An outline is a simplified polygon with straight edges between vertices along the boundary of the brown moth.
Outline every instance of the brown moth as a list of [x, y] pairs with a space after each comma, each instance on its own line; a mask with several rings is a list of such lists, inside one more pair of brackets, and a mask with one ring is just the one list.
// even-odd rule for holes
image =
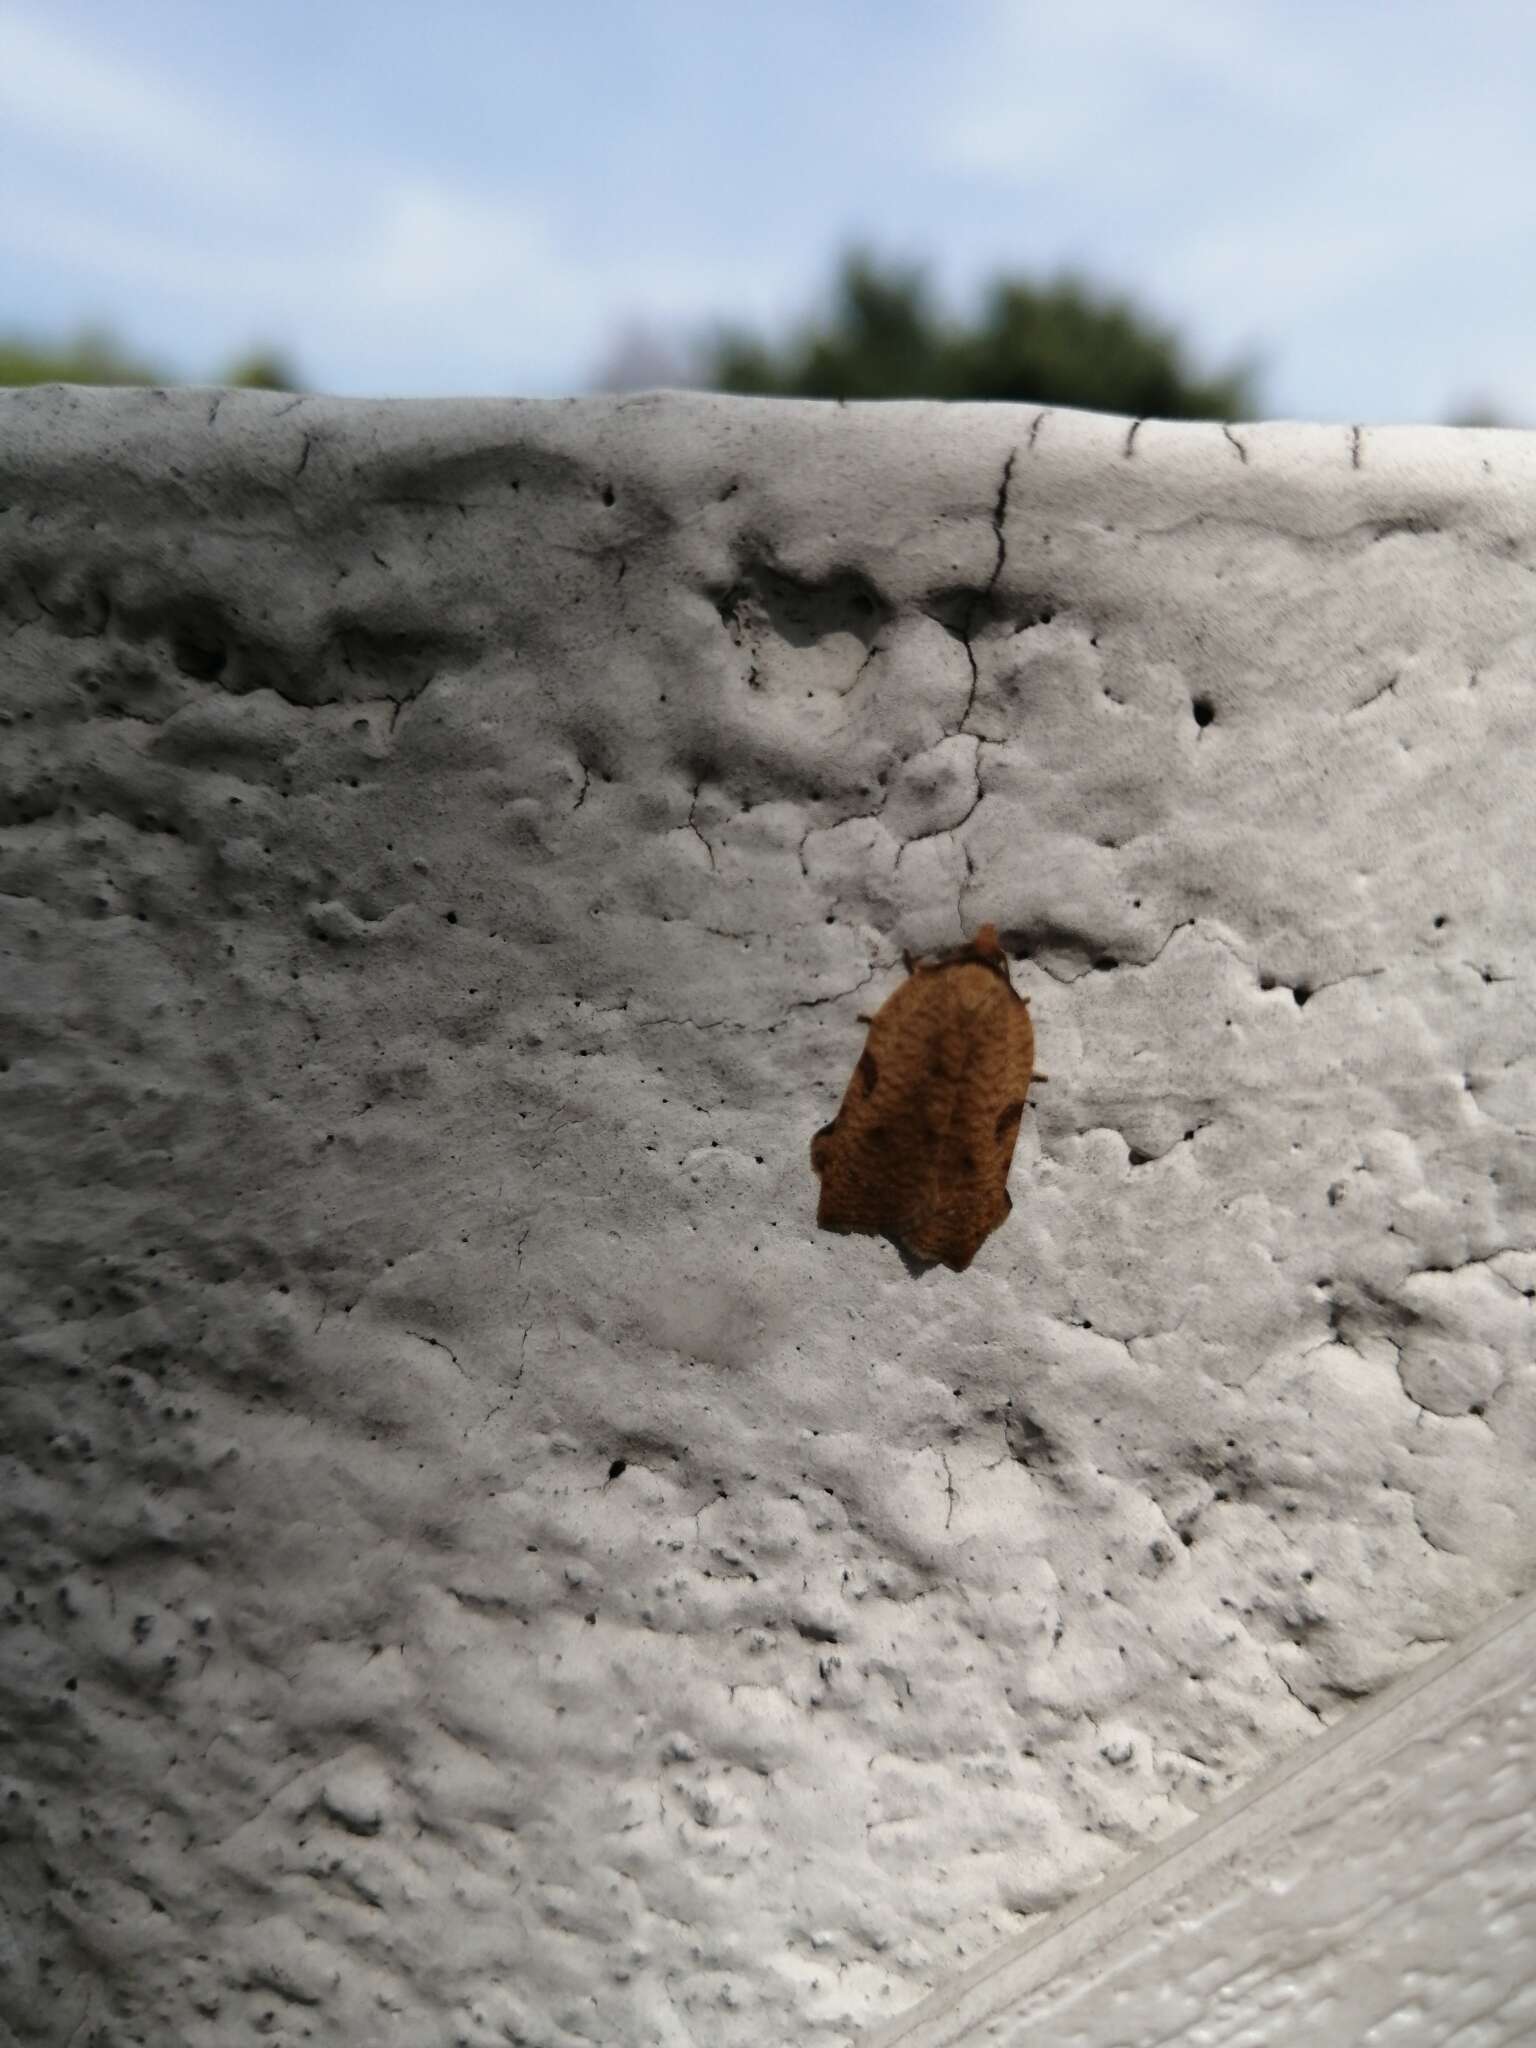
[[1013, 990], [995, 926], [986, 923], [962, 948], [930, 960], [908, 961], [909, 976], [870, 1020], [867, 1040], [835, 1118], [812, 1139], [811, 1164], [821, 1180], [817, 1224], [830, 1230], [886, 1234], [915, 1258], [964, 1271], [985, 1239], [1011, 1212], [1006, 1182], [1033, 1071], [1034, 1037], [1028, 1002]]

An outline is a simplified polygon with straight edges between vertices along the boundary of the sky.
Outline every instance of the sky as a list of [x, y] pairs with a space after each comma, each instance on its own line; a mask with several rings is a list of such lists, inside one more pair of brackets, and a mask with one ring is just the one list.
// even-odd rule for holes
[[90, 321], [169, 373], [204, 382], [253, 344], [277, 346], [311, 388], [352, 395], [562, 394], [589, 390], [646, 336], [662, 371], [720, 321], [781, 334], [824, 302], [839, 255], [852, 244], [926, 266], [945, 306], [962, 316], [998, 273], [1046, 281], [1068, 267], [1176, 329], [1201, 373], [1255, 361], [1261, 416], [1356, 422], [1444, 420], [1474, 407], [1536, 423], [1536, 9], [1516, 0], [602, 0], [133, 0], [0, 0], [0, 332], [59, 341]]

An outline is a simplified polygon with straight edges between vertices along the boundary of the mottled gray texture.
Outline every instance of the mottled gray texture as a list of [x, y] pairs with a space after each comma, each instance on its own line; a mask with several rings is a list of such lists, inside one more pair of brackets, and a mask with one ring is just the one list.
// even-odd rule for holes
[[871, 2037], [867, 2048], [1306, 2048], [1523, 2048], [1536, 2038], [1536, 1603], [1526, 1597], [1196, 1825], [1024, 1937], [1004, 1948]]
[[[825, 407], [687, 399], [378, 405], [244, 394], [0, 394], [0, 868], [6, 1633], [0, 1637], [0, 1895], [12, 1916], [0, 2011], [23, 2042], [526, 2044], [839, 2044], [1081, 1890], [1528, 1585], [1536, 1562], [1532, 935], [1536, 458], [1519, 434], [1165, 426], [999, 407]], [[886, 1242], [818, 1233], [808, 1151], [909, 948], [948, 946], [988, 918], [1002, 929], [1048, 1075], [1018, 1140], [1011, 1216], [965, 1274], [910, 1271]]]

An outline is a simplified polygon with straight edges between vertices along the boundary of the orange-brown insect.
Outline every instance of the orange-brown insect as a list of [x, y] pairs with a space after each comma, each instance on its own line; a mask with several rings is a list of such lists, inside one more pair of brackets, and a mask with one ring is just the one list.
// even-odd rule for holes
[[963, 948], [931, 960], [908, 961], [909, 977], [871, 1019], [867, 1040], [836, 1117], [811, 1140], [811, 1163], [821, 1182], [817, 1222], [826, 1229], [887, 1234], [918, 1260], [939, 1261], [961, 1272], [1011, 1208], [1006, 1181], [1033, 1071], [1034, 1035], [1027, 1000], [1014, 992], [996, 929], [988, 923]]

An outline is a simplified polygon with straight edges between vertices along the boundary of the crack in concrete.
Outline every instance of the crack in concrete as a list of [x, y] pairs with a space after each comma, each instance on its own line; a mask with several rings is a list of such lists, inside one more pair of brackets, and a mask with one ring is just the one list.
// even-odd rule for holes
[[1452, 1557], [1460, 1557], [1462, 1553], [1447, 1545], [1441, 1543], [1431, 1535], [1425, 1527], [1420, 1511], [1418, 1498], [1411, 1489], [1389, 1480], [1386, 1484], [1387, 1491], [1401, 1494], [1408, 1502], [1416, 1530], [1423, 1542], [1438, 1553]]
[[[905, 838], [898, 845], [895, 866], [898, 871], [903, 856], [911, 847], [932, 840], [956, 835], [975, 813], [984, 797], [979, 771], [980, 742], [977, 740], [977, 755], [973, 763], [973, 774], [975, 778], [975, 794], [971, 803], [962, 816], [951, 824]], [[956, 736], [975, 738], [976, 736], [963, 734]], [[970, 858], [967, 854], [968, 871]]]
[[1009, 453], [1004, 464], [991, 518], [996, 550], [991, 574], [980, 596], [973, 600], [960, 636], [971, 672], [971, 681], [966, 704], [956, 729], [957, 733], [965, 733], [979, 683], [979, 668], [974, 654], [973, 641], [978, 611], [991, 602], [1007, 560], [1007, 544], [1005, 528], [1012, 475], [1019, 451], [1016, 446]]
[[[1113, 965], [1101, 965], [1091, 962], [1076, 974], [1058, 973], [1038, 956], [1031, 956], [1031, 963], [1060, 985], [1072, 986], [1089, 975], [1097, 973], [1117, 973], [1125, 970], [1144, 971], [1157, 962], [1179, 931], [1197, 926], [1202, 922], [1196, 915], [1176, 922], [1152, 955], [1145, 960], [1114, 959]], [[1251, 971], [1258, 972], [1219, 932], [1213, 930], [1209, 935]]]
[[856, 685], [877, 655], [885, 651], [877, 641], [871, 643], [854, 677], [854, 685]]
[[986, 595], [990, 597], [999, 580], [1006, 562], [1007, 547], [1005, 529], [1012, 475], [1019, 451], [1016, 446], [1009, 454], [1005, 462], [993, 510], [992, 521], [996, 545], [996, 555], [992, 572], [986, 587]]
[[946, 1453], [941, 1450], [935, 1450], [943, 1469], [945, 1481], [946, 1507], [945, 1531], [951, 1526], [954, 1509], [958, 1494], [954, 1484], [951, 1468]]
[[[812, 823], [806, 826], [797, 845], [797, 855], [803, 876], [808, 882], [811, 878], [805, 856], [805, 847], [810, 837], [839, 830], [852, 822], [872, 822], [883, 823], [883, 813], [890, 796], [888, 791], [877, 810], [865, 812], [852, 812], [825, 825]], [[907, 764], [904, 756], [898, 763], [898, 770]]]
[[[661, 1026], [679, 1026], [699, 1030], [731, 1029], [748, 1033], [763, 1034], [778, 1030], [778, 1023], [763, 1025], [732, 1018], [704, 1019], [682, 1016], [658, 1016], [635, 1019], [631, 1028], [646, 1029]], [[864, 975], [852, 987], [831, 991], [823, 995], [792, 1000], [787, 1006], [790, 1010], [818, 1008], [843, 1000], [865, 988], [880, 970], [879, 962], [872, 962]], [[609, 1010], [600, 1014], [615, 1014]]]
[[1349, 717], [1356, 715], [1373, 705], [1384, 696], [1396, 693], [1400, 675], [1394, 674], [1389, 680], [1369, 695], [1348, 707], [1343, 715]]
[[1320, 1710], [1302, 1695], [1278, 1666], [1271, 1665], [1274, 1674], [1291, 1697], [1322, 1725], [1327, 1726], [1326, 1720]]
[[702, 778], [695, 786], [691, 797], [686, 826], [700, 842], [706, 851], [711, 871], [717, 872], [716, 860], [713, 847], [696, 822], [696, 811], [698, 798], [703, 786]]
[[1469, 961], [1462, 961], [1457, 963], [1470, 972], [1476, 973], [1485, 985], [1501, 985], [1514, 981], [1517, 977], [1496, 973], [1490, 966]]
[[1498, 1281], [1527, 1302], [1533, 1299], [1532, 1293], [1499, 1271], [1492, 1262], [1504, 1256], [1536, 1256], [1536, 1248], [1518, 1245], [1504, 1245], [1482, 1254], [1474, 1255], [1454, 1264], [1431, 1264], [1412, 1269], [1404, 1277], [1403, 1285], [1417, 1277], [1430, 1274], [1453, 1275], [1475, 1266], [1486, 1266]]
[[442, 1351], [450, 1358], [459, 1372], [467, 1379], [469, 1376], [463, 1367], [455, 1351], [443, 1341], [427, 1334], [412, 1330], [406, 1330], [406, 1335], [423, 1344]]
[[871, 963], [865, 974], [851, 988], [835, 991], [823, 996], [799, 999], [791, 1003], [789, 1007], [793, 1009], [821, 1007], [829, 1003], [841, 1000], [857, 992], [868, 985], [878, 971], [878, 963]]

